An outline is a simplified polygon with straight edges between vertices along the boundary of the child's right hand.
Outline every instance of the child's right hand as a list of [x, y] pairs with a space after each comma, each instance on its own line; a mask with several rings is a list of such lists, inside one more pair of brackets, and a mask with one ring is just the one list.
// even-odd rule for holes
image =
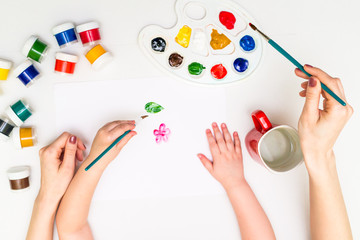
[[214, 178], [220, 182], [226, 191], [233, 189], [245, 182], [243, 167], [243, 163], [241, 146], [239, 136], [237, 132], [234, 132], [233, 135], [234, 141], [225, 124], [221, 124], [222, 132], [220, 130], [217, 124], [213, 122], [212, 126], [214, 134], [214, 136], [209, 128], [206, 131], [206, 135], [208, 140], [211, 153], [213, 158], [212, 162], [205, 156], [202, 154], [198, 154], [198, 156], [204, 166]]
[[[133, 130], [135, 127], [135, 121], [131, 120], [132, 121], [122, 120], [117, 121], [109, 122], [101, 128], [98, 131], [96, 135], [92, 144], [88, 159], [94, 160], [97, 157], [108, 147], [119, 137], [128, 130]], [[131, 131], [114, 147], [102, 158], [101, 162], [110, 163], [118, 155], [121, 150], [128, 142], [131, 138], [137, 134], [135, 131]]]

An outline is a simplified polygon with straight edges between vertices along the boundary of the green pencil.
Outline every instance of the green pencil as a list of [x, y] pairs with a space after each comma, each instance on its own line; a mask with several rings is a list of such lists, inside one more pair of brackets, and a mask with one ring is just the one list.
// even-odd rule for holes
[[[285, 57], [291, 62], [304, 73], [309, 77], [311, 77], [311, 75], [307, 72], [305, 70], [303, 66], [295, 59], [281, 47], [274, 41], [258, 29], [251, 23], [249, 23], [250, 27], [255, 31], [259, 32], [268, 42], [271, 46], [272, 46]], [[321, 86], [324, 91], [325, 91], [341, 104], [341, 105], [346, 106], [346, 103], [339, 97], [330, 89], [324, 84], [321, 81]]]

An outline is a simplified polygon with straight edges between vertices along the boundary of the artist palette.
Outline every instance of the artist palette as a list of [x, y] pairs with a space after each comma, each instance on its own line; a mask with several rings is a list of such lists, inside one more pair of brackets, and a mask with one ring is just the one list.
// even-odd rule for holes
[[249, 23], [255, 22], [244, 9], [235, 3], [229, 0], [222, 1], [212, 0], [177, 0], [175, 7], [178, 20], [175, 26], [169, 29], [165, 29], [159, 26], [155, 25], [146, 26], [139, 34], [139, 44], [145, 55], [160, 68], [178, 78], [195, 83], [210, 85], [218, 85], [239, 82], [246, 78], [255, 71], [261, 60], [263, 44], [260, 35], [249, 27]]

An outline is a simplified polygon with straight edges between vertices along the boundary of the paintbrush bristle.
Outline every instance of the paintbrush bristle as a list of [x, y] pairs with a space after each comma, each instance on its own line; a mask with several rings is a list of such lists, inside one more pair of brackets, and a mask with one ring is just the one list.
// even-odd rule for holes
[[150, 116], [148, 115], [143, 115], [142, 117], [141, 115], [141, 119], [144, 119]]
[[249, 25], [255, 32], [257, 30], [256, 26], [251, 23], [249, 23]]

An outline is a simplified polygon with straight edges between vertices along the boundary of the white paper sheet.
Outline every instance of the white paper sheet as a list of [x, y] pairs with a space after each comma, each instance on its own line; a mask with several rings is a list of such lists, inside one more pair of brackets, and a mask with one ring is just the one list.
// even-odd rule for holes
[[[146, 113], [144, 107], [147, 102], [154, 101], [166, 107], [161, 113], [155, 114], [138, 124], [136, 128], [137, 134], [125, 147], [117, 158], [109, 166], [103, 175], [96, 190], [94, 199], [111, 200], [126, 198], [155, 197], [167, 197], [197, 195], [208, 195], [222, 193], [223, 189], [204, 168], [196, 155], [200, 152], [209, 155], [209, 150], [204, 130], [209, 127], [213, 121], [226, 122], [226, 99], [225, 90], [220, 88], [207, 88], [195, 86], [165, 78], [155, 79], [138, 79], [69, 83], [60, 83], [55, 85], [56, 124], [58, 133], [69, 131], [84, 139], [89, 151], [92, 141], [98, 129], [107, 122], [120, 119], [134, 119]], [[163, 122], [172, 131], [168, 142], [157, 144], [153, 132]]]

